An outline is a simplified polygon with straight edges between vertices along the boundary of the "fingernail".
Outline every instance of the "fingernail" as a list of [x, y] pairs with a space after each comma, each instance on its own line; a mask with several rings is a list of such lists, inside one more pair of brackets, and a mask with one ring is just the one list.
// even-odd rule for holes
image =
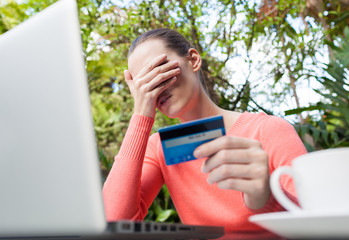
[[196, 158], [200, 158], [201, 156], [201, 150], [200, 149], [196, 149], [193, 154]]

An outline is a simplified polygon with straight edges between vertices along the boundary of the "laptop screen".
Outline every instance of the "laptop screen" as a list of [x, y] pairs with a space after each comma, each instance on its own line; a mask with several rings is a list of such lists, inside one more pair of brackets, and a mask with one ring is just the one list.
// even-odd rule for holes
[[101, 191], [101, 181], [98, 161], [98, 157], [90, 108], [87, 80], [84, 65], [76, 2], [72, 0], [61, 0], [41, 12], [20, 25], [0, 36], [0, 179], [0, 237], [16, 235], [73, 235], [83, 232], [87, 234], [102, 232], [106, 227]]

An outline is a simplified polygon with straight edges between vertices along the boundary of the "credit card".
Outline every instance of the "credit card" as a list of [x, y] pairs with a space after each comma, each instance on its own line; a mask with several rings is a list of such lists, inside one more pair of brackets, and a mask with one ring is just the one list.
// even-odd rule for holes
[[206, 118], [184, 123], [166, 127], [159, 129], [158, 131], [160, 135], [163, 150], [165, 159], [166, 165], [171, 165], [189, 161], [196, 159], [193, 154], [194, 150], [200, 145], [221, 136], [225, 135], [225, 131], [224, 124], [222, 116], [216, 116], [214, 117]]

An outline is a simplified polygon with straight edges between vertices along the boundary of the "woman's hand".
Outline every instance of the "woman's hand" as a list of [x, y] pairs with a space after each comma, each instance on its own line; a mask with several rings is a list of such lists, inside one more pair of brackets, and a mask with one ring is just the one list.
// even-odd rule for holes
[[154, 118], [155, 116], [158, 96], [169, 87], [177, 80], [176, 76], [180, 73], [179, 63], [176, 61], [167, 61], [167, 56], [164, 54], [157, 57], [150, 62], [140, 70], [136, 76], [132, 77], [130, 72], [126, 69], [124, 72], [125, 79], [128, 86], [134, 99], [134, 113]]
[[263, 207], [268, 200], [270, 195], [268, 157], [266, 152], [262, 149], [261, 145], [258, 141], [249, 139], [230, 136], [224, 136], [199, 146], [194, 152], [194, 156], [198, 158], [209, 157], [202, 166], [202, 171], [205, 173], [209, 173], [207, 181], [211, 184], [216, 183], [221, 189], [231, 189], [243, 192], [246, 206], [252, 209], [259, 209]]

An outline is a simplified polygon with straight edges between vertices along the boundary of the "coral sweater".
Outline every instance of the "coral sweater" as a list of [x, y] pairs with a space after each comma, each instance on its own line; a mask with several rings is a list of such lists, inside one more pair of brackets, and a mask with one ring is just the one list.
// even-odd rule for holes
[[[251, 210], [244, 204], [243, 193], [233, 190], [226, 190], [218, 188], [216, 184], [212, 185], [207, 183], [207, 174], [202, 173], [200, 169], [204, 159], [199, 159], [175, 165], [167, 166], [165, 163], [159, 133], [149, 136], [155, 119], [139, 115], [133, 115], [123, 142], [112, 168], [103, 188], [103, 194], [107, 221], [122, 219], [142, 220], [146, 215], [149, 207], [163, 184], [166, 184], [182, 222], [186, 224], [219, 225], [224, 226], [226, 231], [257, 231], [262, 229], [248, 221], [248, 217], [257, 213], [277, 211], [283, 210], [272, 196], [263, 208], [258, 210]], [[262, 113], [257, 114], [244, 112], [238, 119], [231, 128], [227, 131], [227, 135], [255, 139], [259, 141], [269, 157], [269, 170], [271, 174], [278, 166], [289, 165], [294, 158], [305, 153], [305, 148], [292, 125], [280, 118]], [[295, 195], [292, 182], [289, 178], [285, 178], [280, 181], [283, 188], [291, 197]]]

